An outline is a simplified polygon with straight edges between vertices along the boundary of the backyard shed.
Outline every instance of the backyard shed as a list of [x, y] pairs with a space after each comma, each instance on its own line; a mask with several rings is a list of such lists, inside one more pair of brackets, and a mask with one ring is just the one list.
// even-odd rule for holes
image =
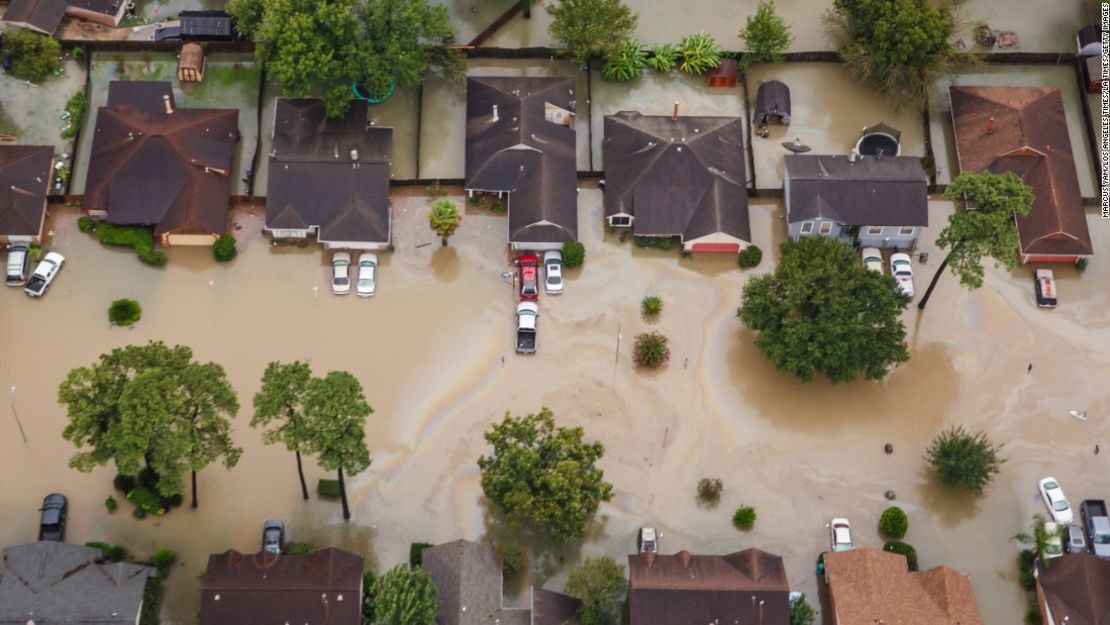
[[231, 16], [223, 11], [181, 11], [180, 16], [180, 36], [187, 40], [232, 40], [235, 34]]
[[708, 71], [707, 76], [707, 83], [709, 87], [736, 87], [738, 79], [738, 64], [736, 59], [727, 58], [721, 59], [718, 66]]
[[757, 90], [754, 123], [758, 125], [766, 125], [770, 123], [778, 123], [789, 126], [791, 119], [790, 89], [783, 83], [775, 80], [762, 83]]
[[1076, 37], [1077, 55], [1080, 57], [1095, 57], [1100, 56], [1102, 51], [1101, 40], [1101, 32], [1096, 25], [1090, 24], [1079, 30]]
[[206, 59], [203, 48], [199, 44], [193, 43], [185, 43], [182, 48], [179, 56], [178, 77], [181, 82], [200, 82], [204, 80], [204, 75]]

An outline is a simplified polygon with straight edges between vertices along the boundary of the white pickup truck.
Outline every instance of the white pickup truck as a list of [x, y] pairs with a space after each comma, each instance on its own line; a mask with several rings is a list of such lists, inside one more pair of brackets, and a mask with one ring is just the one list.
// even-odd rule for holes
[[516, 351], [520, 353], [534, 353], [536, 348], [538, 317], [538, 307], [536, 303], [531, 301], [526, 301], [518, 304], [516, 312], [517, 318], [517, 328]]
[[54, 252], [49, 252], [38, 265], [27, 282], [24, 290], [27, 295], [33, 297], [41, 297], [64, 264], [65, 259], [61, 254]]

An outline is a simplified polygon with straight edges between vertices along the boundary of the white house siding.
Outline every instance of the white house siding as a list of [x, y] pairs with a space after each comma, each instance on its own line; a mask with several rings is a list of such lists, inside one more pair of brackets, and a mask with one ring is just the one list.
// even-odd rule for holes
[[216, 240], [217, 236], [210, 234], [168, 234], [163, 236], [163, 242], [165, 245], [178, 246], [212, 246]]
[[327, 241], [321, 241], [324, 245], [325, 249], [330, 250], [366, 250], [381, 251], [388, 250], [390, 246], [388, 242], [367, 242], [337, 241], [333, 242]]
[[738, 238], [724, 233], [714, 233], [682, 242], [684, 251], [692, 251], [693, 246], [698, 243], [707, 244], [736, 244], [742, 249], [750, 244]]
[[869, 247], [911, 249], [915, 247], [921, 228], [914, 227], [911, 234], [906, 235], [900, 234], [901, 226], [884, 226], [880, 234], [869, 234], [869, 226], [861, 226], [859, 231], [858, 240], [861, 246]]
[[[813, 219], [810, 220], [788, 223], [788, 236], [793, 240], [797, 240], [804, 237], [813, 236], [840, 237], [845, 227], [835, 222], [828, 220]], [[802, 228], [804, 223], [812, 223], [812, 231], [803, 233]], [[821, 232], [821, 223], [830, 224], [828, 233]]]
[[266, 228], [267, 231], [270, 232], [272, 237], [279, 239], [306, 239], [312, 231], [308, 229], [304, 230], [296, 229], [272, 229]]
[[511, 249], [515, 251], [538, 251], [563, 250], [563, 243], [539, 242], [510, 242]]

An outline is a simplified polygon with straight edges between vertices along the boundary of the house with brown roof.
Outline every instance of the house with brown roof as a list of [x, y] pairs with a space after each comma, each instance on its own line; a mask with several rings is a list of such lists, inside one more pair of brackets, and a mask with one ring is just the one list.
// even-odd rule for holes
[[742, 119], [733, 117], [646, 116], [634, 111], [622, 111], [604, 118], [605, 214], [609, 226], [631, 228], [635, 235], [668, 238], [679, 237], [685, 251], [736, 253], [751, 241], [747, 198]]
[[363, 557], [339, 549], [326, 548], [309, 555], [275, 555], [264, 552], [246, 555], [233, 550], [210, 556], [203, 580], [201, 600], [200, 625], [270, 625], [288, 623], [315, 625], [361, 625]]
[[0, 145], [0, 243], [11, 244], [15, 243], [40, 244], [46, 215], [47, 196], [52, 178], [53, 146]]
[[578, 213], [577, 202], [576, 136], [573, 125], [576, 105], [574, 80], [570, 78], [524, 77], [470, 77], [467, 82], [467, 106], [465, 188], [469, 196], [479, 193], [489, 193], [506, 199], [509, 226], [508, 243], [514, 249], [539, 251], [561, 249], [564, 242], [577, 240]]
[[1064, 555], [1053, 559], [1047, 564], [1038, 561], [1035, 571], [1037, 602], [1044, 625], [1110, 625], [1110, 561], [1087, 553]]
[[323, 99], [277, 99], [267, 186], [266, 229], [275, 239], [302, 240], [313, 234], [328, 249], [387, 249], [391, 241], [391, 209], [389, 193], [392, 128], [368, 125], [366, 100], [353, 100], [347, 114], [337, 119], [327, 118]]
[[421, 557], [421, 566], [430, 576], [436, 588], [440, 607], [436, 621], [437, 625], [579, 625], [577, 614], [580, 604], [577, 600], [558, 593], [532, 587], [527, 606], [510, 607], [503, 603], [503, 568], [501, 560], [491, 546], [465, 540], [457, 540], [425, 549]]
[[239, 135], [237, 127], [238, 111], [234, 109], [176, 108], [170, 82], [134, 81], [115, 81], [109, 85], [108, 105], [98, 108], [82, 207], [94, 218], [105, 219], [111, 224], [151, 226], [163, 245], [208, 245], [227, 232], [231, 190], [230, 178], [235, 148]]
[[1074, 262], [1094, 254], [1060, 91], [1051, 87], [998, 87], [952, 86], [949, 91], [959, 166], [961, 171], [1002, 173], [1011, 171], [1033, 189], [1035, 199], [1029, 215], [1016, 218], [1019, 235], [1019, 256], [1022, 262]]
[[65, 17], [72, 17], [102, 24], [113, 27], [118, 26], [126, 13], [128, 0], [12, 0], [0, 21], [0, 25], [31, 29], [52, 36]]
[[940, 566], [921, 572], [909, 572], [905, 556], [871, 548], [859, 548], [847, 551], [826, 553], [824, 561], [832, 625], [873, 625], [880, 622], [886, 625], [982, 625], [983, 621], [968, 577], [946, 566]]
[[789, 154], [785, 156], [784, 191], [785, 213], [789, 237], [794, 240], [811, 236], [832, 237], [870, 247], [912, 249], [928, 223], [928, 178], [918, 157], [875, 156], [853, 153], [848, 155]]
[[647, 552], [629, 556], [628, 612], [630, 625], [704, 625], [711, 623], [734, 625], [789, 625], [789, 587], [782, 558], [758, 549], [750, 548], [726, 555], [693, 555], [684, 550], [670, 556]]

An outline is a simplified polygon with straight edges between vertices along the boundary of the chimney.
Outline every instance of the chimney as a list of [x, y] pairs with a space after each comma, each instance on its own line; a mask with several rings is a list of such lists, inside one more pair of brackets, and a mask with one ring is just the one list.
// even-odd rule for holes
[[683, 568], [687, 568], [690, 562], [692, 557], [690, 553], [686, 550], [682, 550], [674, 556], [676, 558]]
[[679, 101], [674, 101], [671, 120], [675, 122], [678, 121], [679, 109]]
[[174, 108], [172, 100], [171, 95], [167, 94], [168, 95], [163, 95], [163, 101], [166, 114], [174, 114]]
[[653, 552], [648, 551], [642, 554], [642, 556], [648, 568], [652, 566], [657, 555]]
[[223, 176], [227, 176], [228, 174], [227, 170], [221, 168], [209, 166], [204, 166], [204, 173], [214, 174], [218, 174]]
[[492, 107], [492, 116], [489, 123], [494, 123], [499, 121], [499, 114], [498, 105], [494, 104]]
[[986, 134], [992, 134], [994, 130], [994, 123], [995, 119], [992, 115], [988, 120], [986, 131]]

